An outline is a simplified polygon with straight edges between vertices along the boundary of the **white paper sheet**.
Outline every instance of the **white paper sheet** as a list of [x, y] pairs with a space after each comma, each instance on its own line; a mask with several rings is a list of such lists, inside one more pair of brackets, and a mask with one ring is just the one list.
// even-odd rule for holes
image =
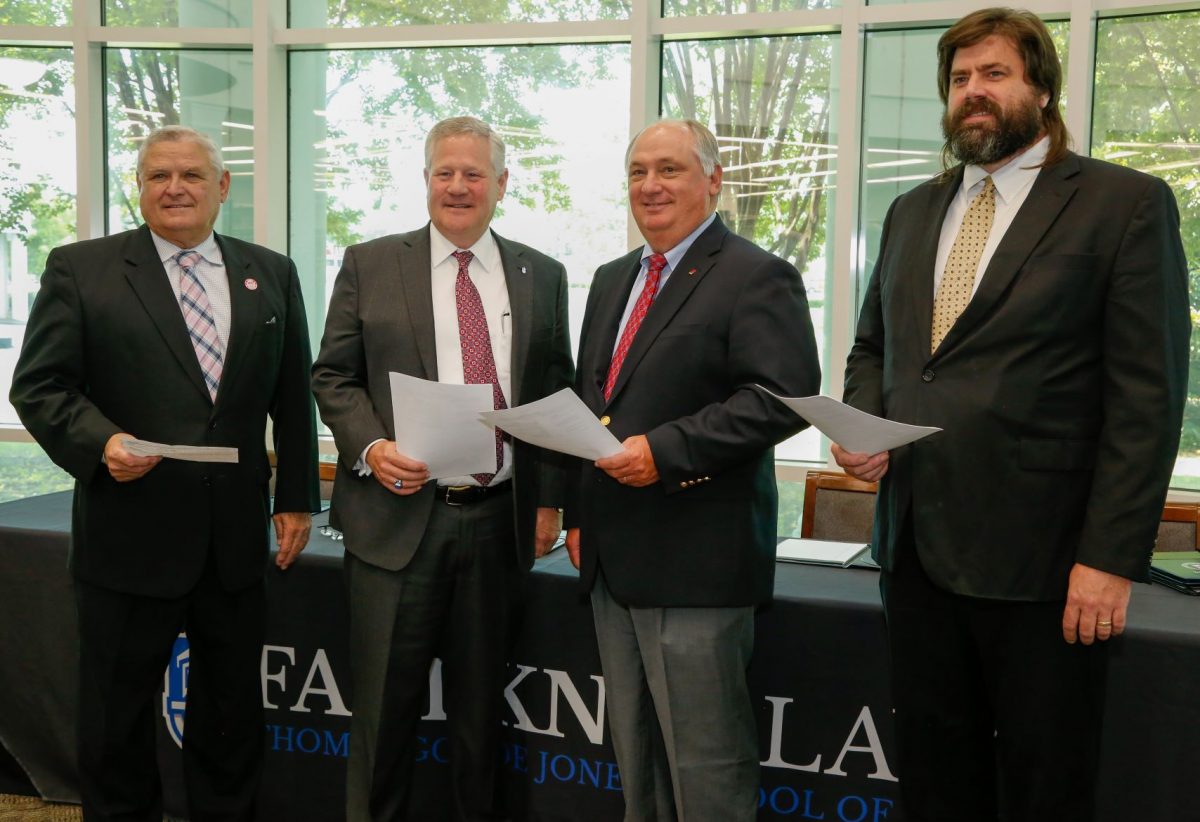
[[495, 436], [493, 430], [479, 419], [479, 412], [493, 408], [492, 386], [488, 384], [456, 385], [425, 380], [394, 372], [389, 372], [397, 450], [402, 454], [426, 463], [432, 479], [496, 471]]
[[821, 395], [799, 398], [783, 398], [758, 385], [765, 392], [776, 399], [817, 428], [833, 442], [850, 452], [873, 454], [901, 446], [942, 430], [936, 427], [919, 426], [882, 419], [847, 405], [831, 397]]
[[174, 459], [200, 462], [238, 463], [238, 449], [230, 447], [217, 447], [173, 445], [135, 439], [126, 439], [121, 442], [127, 451], [136, 456], [161, 456]]
[[552, 395], [515, 408], [486, 412], [479, 415], [480, 419], [503, 430], [512, 436], [533, 445], [587, 459], [594, 460], [615, 454], [622, 450], [622, 445], [570, 388], [565, 388]]
[[857, 558], [868, 550], [869, 545], [858, 542], [845, 542], [811, 539], [785, 539], [777, 545], [776, 558], [783, 561], [843, 567], [849, 567]]

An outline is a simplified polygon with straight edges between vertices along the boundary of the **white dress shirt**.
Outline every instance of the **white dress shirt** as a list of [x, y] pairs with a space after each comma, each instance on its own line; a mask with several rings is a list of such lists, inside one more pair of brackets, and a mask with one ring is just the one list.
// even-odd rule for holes
[[[976, 292], [983, 275], [995, 251], [1029, 193], [1048, 152], [1049, 138], [1044, 137], [1029, 149], [990, 175], [996, 188], [995, 213], [988, 241], [982, 252], [973, 285], [972, 294]], [[981, 190], [988, 172], [980, 166], [968, 165], [964, 170], [962, 185], [946, 214], [941, 231], [934, 275], [934, 295], [941, 283], [953, 244], [970, 203]]]

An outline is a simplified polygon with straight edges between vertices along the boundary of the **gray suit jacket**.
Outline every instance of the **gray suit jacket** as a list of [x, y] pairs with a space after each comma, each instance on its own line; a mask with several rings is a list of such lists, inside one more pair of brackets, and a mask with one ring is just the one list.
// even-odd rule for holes
[[[429, 225], [409, 233], [388, 236], [348, 248], [331, 297], [321, 349], [313, 368], [313, 387], [322, 419], [333, 433], [340, 455], [332, 502], [331, 524], [343, 531], [347, 550], [364, 561], [389, 570], [401, 570], [414, 557], [434, 502], [434, 483], [428, 483], [420, 493], [405, 497], [393, 495], [372, 477], [359, 477], [353, 466], [366, 446], [376, 439], [395, 439], [389, 377], [391, 371], [429, 380], [438, 379], [431, 282]], [[563, 265], [531, 248], [495, 235], [508, 287], [513, 326], [510, 405], [533, 402], [572, 384], [573, 371], [567, 322], [567, 283]], [[562, 507], [562, 470], [554, 456], [516, 440], [513, 444], [514, 522], [517, 537], [518, 567], [526, 569], [532, 565], [536, 507]]]

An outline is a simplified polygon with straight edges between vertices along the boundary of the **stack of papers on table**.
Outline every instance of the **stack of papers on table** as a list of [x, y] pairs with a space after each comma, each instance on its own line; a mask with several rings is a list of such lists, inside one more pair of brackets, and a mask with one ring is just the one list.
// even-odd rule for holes
[[1177, 552], [1161, 552], [1153, 554], [1150, 574], [1152, 581], [1190, 595], [1200, 595], [1200, 551], [1179, 551]]
[[776, 550], [776, 560], [781, 561], [820, 565], [845, 568], [850, 566], [857, 559], [869, 551], [869, 544], [811, 539], [786, 539], [779, 543]]

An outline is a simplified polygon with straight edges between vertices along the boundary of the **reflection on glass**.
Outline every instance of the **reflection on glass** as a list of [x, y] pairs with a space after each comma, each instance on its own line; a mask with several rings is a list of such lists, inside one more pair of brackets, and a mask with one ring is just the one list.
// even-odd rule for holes
[[103, 12], [105, 24], [109, 26], [151, 26], [215, 28], [247, 28], [251, 26], [251, 0], [104, 0]]
[[248, 240], [253, 240], [253, 173], [254, 169], [251, 54], [240, 51], [129, 49], [105, 49], [104, 61], [107, 90], [108, 231], [112, 233], [141, 225], [136, 180], [136, 159], [139, 142], [153, 129], [163, 125], [183, 124], [207, 133], [221, 147], [223, 159], [232, 179], [229, 196], [221, 209], [215, 231]]
[[1189, 390], [1173, 485], [1200, 489], [1200, 335], [1195, 327], [1200, 316], [1200, 162], [1200, 87], [1195, 79], [1200, 71], [1200, 56], [1195, 47], [1200, 31], [1200, 12], [1099, 20], [1098, 24], [1092, 133], [1092, 155], [1161, 177], [1171, 185], [1179, 206], [1183, 241], [1188, 262], [1193, 328]]
[[455, 2], [433, 3], [426, 0], [391, 0], [383, 2], [348, 3], [343, 0], [289, 0], [289, 26], [296, 28], [336, 28], [405, 25], [435, 25], [477, 23], [534, 22], [562, 22], [617, 19], [627, 19], [630, 15], [631, 0], [555, 0], [549, 3], [542, 0], [459, 0]]
[[573, 45], [458, 49], [418, 49], [293, 53], [290, 57], [290, 250], [300, 270], [313, 339], [319, 341], [328, 299], [346, 245], [387, 234], [412, 230], [428, 222], [423, 176], [425, 135], [432, 125], [445, 117], [470, 114], [484, 119], [499, 131], [507, 144], [508, 188], [492, 225], [501, 235], [531, 245], [564, 263], [571, 283], [570, 305], [573, 343], [577, 343], [588, 286], [596, 266], [627, 251], [623, 159], [628, 133], [630, 62], [628, 45]]
[[757, 0], [663, 0], [663, 16], [695, 16], [820, 9], [842, 6], [842, 0], [770, 0], [764, 3]]
[[42, 26], [65, 25], [70, 22], [72, 0], [9, 0], [0, 5], [0, 26], [9, 25], [35, 25]]
[[50, 249], [75, 239], [75, 136], [72, 81], [73, 75], [72, 52], [68, 49], [0, 47], [0, 423], [11, 424], [20, 422], [8, 401], [12, 372], [23, 338], [24, 326]]
[[[909, 31], [871, 32], [867, 34], [865, 49], [863, 120], [862, 188], [860, 194], [860, 237], [865, 251], [858, 274], [856, 306], [861, 302], [863, 292], [877, 256], [882, 224], [892, 200], [942, 171], [941, 150], [943, 142], [940, 123], [944, 109], [937, 91], [937, 42], [945, 28]], [[1064, 69], [1062, 106], [1065, 107], [1068, 23], [1047, 23]]]
[[[826, 295], [831, 292], [832, 203], [836, 182], [837, 138], [835, 127], [837, 97], [832, 87], [835, 68], [835, 38], [827, 35], [674, 42], [663, 47], [663, 116], [697, 119], [710, 127], [719, 140], [725, 181], [717, 210], [730, 229], [794, 264], [802, 272], [823, 361], [827, 350]], [[782, 459], [819, 459], [820, 438], [814, 428], [778, 446], [775, 454]]]

